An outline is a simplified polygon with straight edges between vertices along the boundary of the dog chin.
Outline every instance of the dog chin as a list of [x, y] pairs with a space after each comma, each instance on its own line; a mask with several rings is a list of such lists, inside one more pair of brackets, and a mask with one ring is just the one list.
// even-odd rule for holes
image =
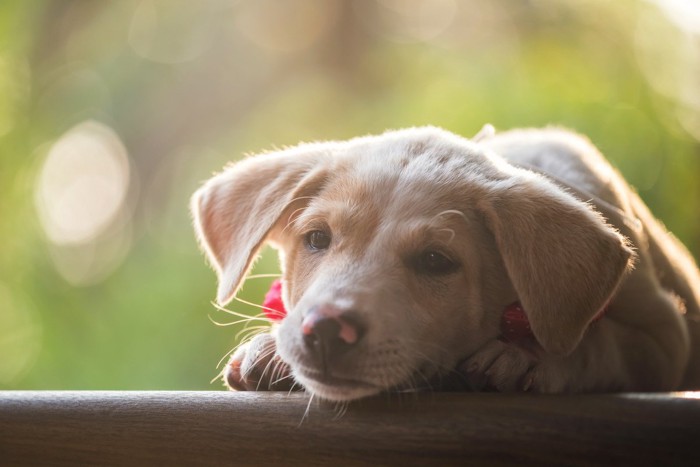
[[335, 377], [333, 376], [325, 376], [320, 373], [316, 374], [304, 374], [296, 371], [294, 377], [304, 388], [315, 396], [328, 401], [341, 402], [355, 400], [378, 394], [384, 390], [384, 388], [362, 381]]

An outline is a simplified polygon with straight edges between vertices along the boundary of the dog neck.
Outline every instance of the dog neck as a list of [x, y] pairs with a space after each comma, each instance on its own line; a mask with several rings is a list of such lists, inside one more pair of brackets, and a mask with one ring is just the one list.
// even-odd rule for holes
[[[537, 341], [533, 333], [525, 310], [518, 300], [505, 307], [502, 313], [500, 327], [501, 333], [499, 338], [502, 342], [511, 343], [520, 343], [528, 341]], [[601, 319], [609, 309], [607, 303], [596, 315], [591, 322], [591, 324]]]

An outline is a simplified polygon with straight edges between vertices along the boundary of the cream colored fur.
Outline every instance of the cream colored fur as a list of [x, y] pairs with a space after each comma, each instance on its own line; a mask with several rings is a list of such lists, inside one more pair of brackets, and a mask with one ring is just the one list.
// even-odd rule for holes
[[[193, 210], [199, 239], [219, 277], [218, 302], [225, 305], [234, 296], [259, 249], [267, 240], [280, 250], [285, 302], [289, 312], [274, 338], [264, 335], [237, 351], [230, 364], [241, 366], [243, 377], [268, 360], [253, 358], [263, 347], [277, 351], [281, 366], [309, 391], [329, 400], [350, 400], [388, 390], [406, 389], [459, 371], [466, 379], [484, 382], [502, 391], [527, 390], [548, 393], [610, 391], [646, 391], [700, 388], [700, 275], [688, 251], [653, 217], [638, 196], [585, 138], [561, 129], [519, 130], [496, 134], [488, 126], [471, 141], [434, 127], [414, 128], [338, 142], [308, 144], [243, 160], [211, 179], [193, 196]], [[323, 303], [360, 312], [368, 327], [363, 340], [330, 369], [331, 377], [324, 377], [302, 343], [301, 322], [308, 310]], [[517, 299], [523, 304], [539, 346], [535, 349], [499, 341], [502, 309]], [[460, 264], [454, 273], [432, 277], [416, 272], [409, 259], [427, 249], [436, 249]], [[312, 252], [303, 245], [304, 234], [315, 229], [327, 229], [333, 237], [328, 251]], [[601, 320], [591, 321], [607, 304], [608, 310]]]

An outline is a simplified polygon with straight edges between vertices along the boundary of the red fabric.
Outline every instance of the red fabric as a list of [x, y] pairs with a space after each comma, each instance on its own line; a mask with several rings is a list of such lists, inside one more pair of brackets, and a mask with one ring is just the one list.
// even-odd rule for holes
[[[526, 339], [534, 339], [528, 318], [520, 302], [516, 301], [505, 308], [501, 319], [501, 333], [500, 340], [506, 342], [517, 342]], [[595, 322], [601, 319], [607, 311], [607, 305], [598, 312], [591, 322]]]
[[263, 310], [266, 317], [274, 321], [281, 321], [287, 314], [282, 298], [282, 284], [280, 280], [274, 280], [271, 285], [270, 289], [267, 293], [263, 302]]
[[529, 322], [524, 310], [519, 302], [515, 302], [505, 308], [501, 320], [501, 340], [507, 342], [515, 342], [527, 338], [533, 337]]

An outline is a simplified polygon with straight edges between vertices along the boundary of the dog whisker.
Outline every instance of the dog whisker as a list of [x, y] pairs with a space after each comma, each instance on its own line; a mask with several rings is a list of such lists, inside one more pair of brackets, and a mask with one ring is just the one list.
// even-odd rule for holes
[[[299, 208], [292, 212], [289, 217], [290, 219], [294, 217], [297, 212], [304, 211], [305, 208], [306, 210], [306, 207], [301, 207], [303, 208]], [[287, 230], [289, 227], [293, 225], [293, 222], [290, 222], [285, 226], [281, 232], [281, 234], [284, 234]]]
[[250, 322], [259, 320], [260, 318], [251, 317], [245, 318], [243, 318], [239, 320], [224, 323], [217, 321], [210, 316], [208, 316], [209, 320], [215, 325], [221, 327], [225, 327], [237, 325], [241, 323], [250, 323]]
[[321, 228], [325, 225], [325, 221], [321, 217], [317, 216], [306, 216], [304, 212], [304, 214], [300, 215], [294, 223], [288, 225], [292, 225], [293, 230], [298, 233], [315, 229], [316, 228]]
[[[250, 306], [275, 313], [277, 312], [277, 310], [245, 300], [235, 296], [236, 297], [232, 297], [237, 301], [246, 305]], [[261, 318], [255, 318], [265, 320], [269, 322], [271, 322], [270, 318], [265, 317], [261, 314], [255, 316]]]
[[283, 275], [280, 273], [261, 273], [259, 274], [254, 274], [248, 275], [245, 277], [245, 281], [249, 280], [250, 279], [271, 278], [279, 278]]
[[288, 365], [279, 358], [276, 365], [275, 371], [272, 375], [276, 375], [272, 384], [274, 385], [287, 379], [292, 377], [291, 373], [289, 373]]
[[[249, 327], [245, 328], [238, 332], [235, 336], [235, 340], [240, 342], [239, 346], [241, 346], [253, 339], [257, 335], [265, 332], [269, 330], [269, 327], [265, 326], [255, 326], [253, 327]], [[247, 332], [243, 338], [240, 336]]]
[[[424, 375], [422, 371], [418, 370], [411, 376], [411, 380], [416, 391], [423, 390], [428, 390], [433, 391], [432, 385], [429, 379]], [[420, 377], [423, 381], [423, 383], [419, 385], [415, 377]]]
[[[272, 349], [268, 349], [263, 352], [257, 355], [251, 365], [243, 374], [243, 376], [247, 376], [257, 365], [260, 362], [274, 354], [277, 350], [273, 348]], [[264, 374], [269, 366], [272, 362], [272, 359], [270, 359], [263, 370], [262, 374]]]
[[446, 228], [442, 228], [444, 229], [439, 229], [438, 232], [446, 232], [449, 234], [450, 238], [444, 243], [449, 244], [455, 239], [456, 233], [453, 229]]
[[[219, 367], [227, 358], [233, 354], [238, 347], [238, 345], [235, 346], [224, 354], [219, 361], [216, 366], [216, 368], [220, 368]], [[225, 366], [224, 369], [225, 371]]]
[[431, 225], [435, 222], [441, 217], [446, 215], [453, 214], [463, 218], [466, 221], [467, 218], [464, 212], [458, 210], [452, 209], [450, 210], [446, 210], [439, 213], [434, 216], [433, 217], [429, 222], [430, 226]]
[[[279, 383], [288, 379], [293, 378], [293, 375], [289, 374], [288, 375], [282, 376], [274, 380], [271, 384], [273, 386]], [[292, 387], [292, 388], [298, 384], [295, 383]], [[290, 394], [291, 392], [294, 389], [290, 389]]]
[[[273, 363], [274, 359], [272, 357], [265, 366], [260, 374], [259, 380], [258, 381], [256, 385], [256, 391], [259, 391], [266, 374], [270, 369], [271, 365], [273, 365]], [[271, 377], [268, 382], [268, 388], [266, 389], [270, 389], [271, 385]]]
[[222, 379], [225, 373], [226, 368], [224, 368], [211, 380], [210, 380], [209, 384], [213, 384], [214, 382]]
[[[292, 392], [294, 392], [296, 387], [300, 386], [300, 384], [294, 379], [292, 384], [289, 390], [288, 391], [287, 395], [291, 395]], [[293, 375], [291, 374], [288, 376], [293, 378]]]
[[300, 200], [307, 199], [314, 199], [314, 197], [312, 196], [298, 196], [300, 197], [296, 197], [289, 202], [288, 205]]
[[[231, 315], [236, 316], [243, 319], [255, 319], [259, 320], [270, 321], [268, 317], [267, 319], [262, 313], [252, 316], [251, 316], [225, 308], [219, 305], [214, 302], [211, 302], [214, 307], [218, 310]], [[248, 302], [238, 298], [234, 297], [238, 301], [242, 303], [260, 308], [265, 309], [265, 307]]]
[[[294, 203], [298, 201], [305, 200], [311, 200], [315, 198], [312, 196], [300, 196], [295, 198], [288, 202], [284, 209], [285, 210]], [[297, 212], [306, 210], [306, 206], [302, 206], [291, 213], [288, 218], [293, 219]], [[293, 225], [296, 220], [296, 219], [286, 225], [282, 231], [282, 233], [285, 233], [289, 227]]]
[[[242, 377], [247, 377], [252, 370], [255, 369], [259, 362], [271, 356], [275, 353], [275, 349], [271, 349], [258, 355], [249, 369], [243, 373]], [[270, 358], [260, 374], [260, 378], [257, 385], [256, 390], [259, 390], [260, 385], [265, 375], [270, 368], [273, 363], [274, 359]]]
[[285, 207], [286, 208], [290, 206], [294, 203], [298, 201], [304, 200], [306, 199], [311, 200], [315, 198], [316, 197], [310, 196], [300, 196], [294, 198], [287, 203]]
[[309, 400], [307, 406], [303, 415], [299, 423], [298, 427], [301, 427], [302, 424], [309, 414], [311, 405], [314, 398], [314, 393], [310, 393]]
[[272, 389], [273, 383], [279, 376], [278, 377], [280, 370], [280, 362], [279, 358], [272, 357], [272, 361], [274, 361], [272, 368], [270, 372], [270, 376], [268, 384], [268, 389]]
[[344, 416], [347, 411], [349, 406], [349, 402], [345, 401], [337, 401], [334, 407], [334, 411], [336, 412], [334, 417], [333, 420], [339, 420]]

